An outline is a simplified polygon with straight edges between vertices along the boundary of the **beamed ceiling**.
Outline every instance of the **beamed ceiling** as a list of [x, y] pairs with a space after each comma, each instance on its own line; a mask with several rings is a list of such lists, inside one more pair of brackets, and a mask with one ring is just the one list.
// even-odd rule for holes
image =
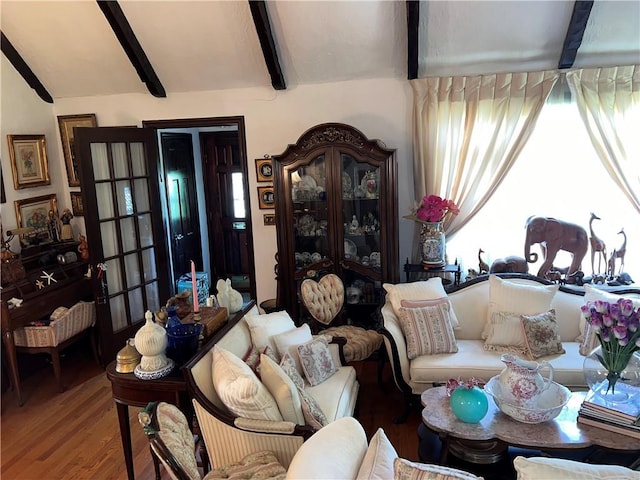
[[58, 98], [147, 92], [160, 98], [174, 93], [252, 87], [265, 87], [281, 90], [301, 85], [378, 78], [407, 78], [640, 64], [640, 1], [281, 1], [91, 1], [0, 1], [0, 21], [3, 53], [43, 99], [51, 102]]

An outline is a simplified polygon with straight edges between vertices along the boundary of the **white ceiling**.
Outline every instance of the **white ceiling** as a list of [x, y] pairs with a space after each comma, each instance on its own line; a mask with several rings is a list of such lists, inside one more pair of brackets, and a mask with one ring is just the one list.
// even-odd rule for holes
[[[278, 1], [267, 1], [267, 9], [287, 89], [299, 85], [374, 78], [407, 78], [407, 17], [405, 1]], [[272, 87], [247, 1], [184, 1], [120, 0], [119, 4], [167, 93], [251, 87]], [[557, 67], [573, 8], [573, 1], [449, 1], [420, 1], [419, 77], [553, 69]], [[0, 25], [3, 32], [54, 98], [147, 92], [95, 1], [50, 1], [0, 0]], [[597, 1], [593, 7], [574, 68], [636, 64], [640, 63], [640, 1]]]

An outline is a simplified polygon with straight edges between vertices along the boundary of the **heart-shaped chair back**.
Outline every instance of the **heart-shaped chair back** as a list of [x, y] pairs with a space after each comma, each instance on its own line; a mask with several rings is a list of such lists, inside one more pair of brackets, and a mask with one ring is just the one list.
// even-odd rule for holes
[[342, 281], [336, 274], [329, 274], [321, 278], [319, 282], [311, 279], [305, 279], [301, 285], [301, 297], [305, 306], [313, 318], [324, 325], [329, 325], [336, 317], [342, 309], [344, 302], [344, 286]]

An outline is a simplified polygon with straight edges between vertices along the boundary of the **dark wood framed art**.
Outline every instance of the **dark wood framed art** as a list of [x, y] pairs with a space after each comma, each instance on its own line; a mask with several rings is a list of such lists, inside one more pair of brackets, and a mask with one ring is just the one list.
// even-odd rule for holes
[[71, 198], [72, 212], [74, 216], [83, 216], [84, 212], [82, 196], [81, 192], [71, 192], [70, 195]]
[[69, 186], [80, 186], [80, 181], [78, 171], [78, 162], [75, 157], [74, 144], [74, 133], [73, 129], [76, 127], [97, 127], [96, 114], [82, 114], [80, 115], [74, 115], [58, 116], [58, 121], [68, 181]]
[[261, 187], [257, 187], [258, 192], [259, 208], [262, 209], [273, 209], [275, 205], [275, 201], [274, 188], [273, 186], [267, 186]]

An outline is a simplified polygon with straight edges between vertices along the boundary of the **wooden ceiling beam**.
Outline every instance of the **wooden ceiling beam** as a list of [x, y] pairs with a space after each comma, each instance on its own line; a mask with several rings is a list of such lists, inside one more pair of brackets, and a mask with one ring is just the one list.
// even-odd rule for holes
[[54, 100], [47, 90], [18, 52], [3, 32], [0, 32], [0, 49], [6, 57], [31, 88], [35, 90], [35, 91], [42, 100], [48, 103], [54, 103]]
[[419, 0], [407, 0], [406, 3], [407, 25], [407, 44], [408, 64], [407, 68], [409, 81], [410, 80], [418, 78], [419, 64]]
[[163, 98], [167, 96], [164, 88], [144, 51], [117, 1], [96, 0], [98, 5], [102, 11], [125, 52], [138, 74], [141, 80], [146, 84], [147, 88], [152, 95], [156, 97]]
[[282, 90], [286, 89], [286, 83], [279, 61], [274, 36], [270, 24], [265, 1], [261, 0], [251, 0], [248, 1], [256, 30], [258, 36], [265, 61], [271, 80], [272, 85], [275, 90]]
[[573, 10], [564, 43], [558, 66], [559, 69], [564, 69], [571, 68], [574, 64], [577, 52], [581, 44], [594, 1], [590, 0], [576, 0], [574, 4]]

